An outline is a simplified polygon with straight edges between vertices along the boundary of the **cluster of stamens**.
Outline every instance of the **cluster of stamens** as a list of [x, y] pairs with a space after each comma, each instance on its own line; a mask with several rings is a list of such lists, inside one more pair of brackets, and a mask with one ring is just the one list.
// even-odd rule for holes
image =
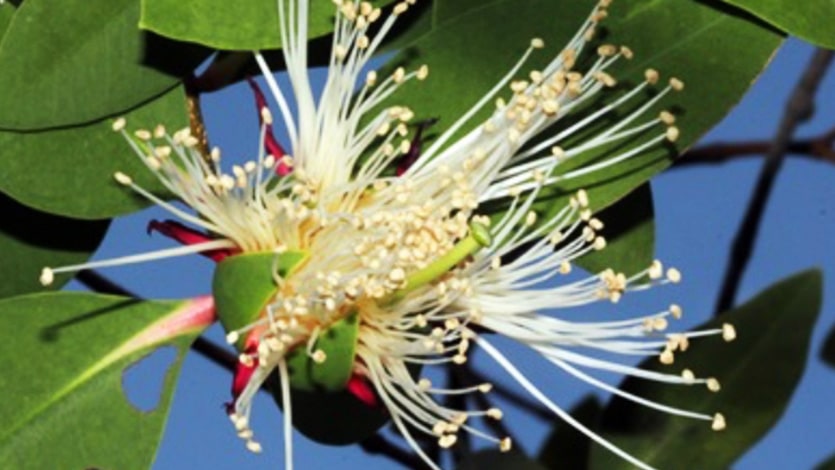
[[[601, 0], [575, 38], [547, 67], [515, 79], [531, 52], [545, 47], [542, 39], [533, 39], [526, 53], [498, 84], [424, 150], [410, 123], [415, 112], [396, 105], [370, 116], [406, 80], [428, 78], [426, 65], [410, 72], [400, 67], [384, 79], [365, 67], [393, 24], [416, 0], [401, 1], [387, 18], [368, 2], [334, 0], [337, 12], [328, 80], [317, 104], [306, 80], [306, 8], [289, 8], [279, 1], [282, 42], [299, 112], [296, 120], [261, 54], [255, 57], [281, 110], [294, 155], [270, 141], [273, 117], [266, 105], [260, 105], [261, 136], [259, 157], [222, 172], [220, 150], [203, 155], [201, 141], [186, 128], [169, 135], [163, 126], [128, 132], [123, 118], [112, 127], [121, 133], [163, 185], [198, 214], [189, 213], [145, 190], [121, 171], [114, 178], [203, 232], [204, 242], [151, 254], [44, 270], [40, 281], [52, 283], [55, 273], [216, 250], [283, 253], [291, 249], [310, 255], [286, 278], [273, 271], [276, 294], [253, 322], [228, 334], [227, 341], [242, 346], [229, 416], [249, 451], [262, 451], [248, 424], [252, 398], [275, 368], [282, 377], [286, 432], [291, 424], [286, 357], [298, 350], [320, 365], [329, 358], [316, 344], [321, 334], [338, 321], [356, 314], [360, 325], [353, 373], [370, 383], [400, 432], [433, 468], [409, 430], [436, 437], [441, 448], [454, 446], [461, 430], [493, 442], [504, 452], [512, 448], [509, 437], [495, 437], [469, 424], [470, 418], [502, 419], [501, 409], [452, 409], [438, 403], [434, 396], [490, 392], [490, 382], [450, 389], [435, 387], [428, 379], [415, 377], [414, 367], [466, 364], [471, 346], [478, 345], [537, 400], [595, 440], [637, 466], [646, 466], [568, 416], [525, 378], [479, 331], [492, 331], [526, 344], [555, 366], [599, 388], [671, 414], [709, 421], [715, 431], [725, 428], [724, 416], [690, 412], [641, 399], [589, 376], [582, 368], [610, 371], [683, 385], [704, 384], [711, 392], [721, 389], [717, 378], [699, 378], [687, 368], [680, 375], [656, 373], [574, 352], [572, 347], [656, 358], [672, 365], [675, 353], [686, 351], [693, 337], [719, 335], [728, 342], [737, 336], [732, 326], [686, 333], [665, 334], [670, 319], [683, 314], [676, 304], [656, 314], [608, 322], [569, 322], [549, 313], [602, 299], [617, 303], [627, 292], [680, 281], [681, 273], [656, 261], [633, 275], [607, 269], [587, 279], [556, 286], [545, 284], [556, 276], [570, 274], [574, 260], [606, 246], [602, 222], [594, 217], [587, 192], [579, 190], [554, 212], [538, 213], [535, 202], [553, 184], [593, 174], [679, 138], [674, 115], [665, 110], [640, 123], [667, 93], [684, 89], [676, 77], [649, 98], [639, 96], [660, 81], [659, 72], [647, 68], [642, 82], [574, 121], [560, 119], [590, 104], [599, 91], [622, 86], [609, 70], [616, 61], [634, 56], [629, 48], [604, 43], [583, 73], [575, 69], [610, 1]], [[493, 102], [496, 110], [480, 126], [470, 120]], [[505, 204], [502, 212], [489, 216], [480, 212], [489, 203]], [[607, 125], [600, 117], [628, 109], [615, 125]], [[466, 126], [473, 129], [457, 142], [450, 141]], [[601, 159], [594, 152], [624, 147]], [[576, 158], [582, 162], [563, 172], [563, 164]], [[509, 99], [494, 97], [508, 87]], [[549, 136], [532, 140], [547, 129]]]

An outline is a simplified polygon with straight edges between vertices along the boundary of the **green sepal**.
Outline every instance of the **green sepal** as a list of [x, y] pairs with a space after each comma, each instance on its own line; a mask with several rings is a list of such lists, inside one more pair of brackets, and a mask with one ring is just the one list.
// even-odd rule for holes
[[320, 333], [313, 350], [322, 350], [326, 355], [326, 361], [317, 364], [306, 352], [303, 344], [288, 355], [287, 362], [291, 387], [296, 390], [333, 392], [343, 390], [352, 374], [356, 351], [359, 329], [358, 313], [354, 313], [336, 322]]
[[[315, 363], [306, 353], [306, 344], [300, 344], [287, 357], [290, 380], [294, 427], [312, 440], [332, 445], [347, 445], [366, 439], [388, 422], [389, 417], [383, 408], [373, 408], [362, 402], [345, 389], [353, 371], [359, 327], [358, 313], [353, 313], [320, 332], [313, 350], [321, 349], [328, 356], [322, 364]], [[278, 255], [271, 252], [247, 253], [226, 258], [217, 265], [213, 281], [213, 290], [217, 314], [226, 331], [235, 331], [255, 321], [277, 292], [272, 273], [275, 268], [286, 279], [308, 258], [307, 252], [289, 251]], [[278, 374], [272, 374], [268, 387], [273, 392], [277, 405], [282, 406]], [[235, 344], [240, 351], [244, 348], [245, 335]]]
[[[245, 253], [229, 257], [219, 262], [214, 273], [212, 289], [218, 317], [225, 330], [229, 332], [235, 331], [255, 321], [267, 305], [276, 295], [277, 287], [273, 279], [273, 270], [276, 269], [281, 277], [287, 277], [308, 257], [307, 253], [298, 251], [288, 251], [280, 254], [268, 252]], [[244, 336], [235, 345], [241, 351], [244, 346]]]
[[[257, 320], [269, 303], [275, 298], [278, 288], [274, 282], [273, 273], [275, 269], [283, 279], [292, 276], [293, 271], [308, 257], [307, 253], [298, 251], [288, 251], [280, 254], [269, 252], [247, 253], [229, 257], [219, 263], [214, 273], [213, 290], [218, 318], [227, 332], [235, 331]], [[313, 361], [306, 351], [307, 345], [302, 343], [287, 355], [287, 360], [291, 387], [297, 390], [329, 392], [343, 390], [352, 373], [359, 328], [358, 314], [354, 313], [329, 326], [319, 333], [313, 350], [322, 350], [326, 355], [326, 360], [320, 364]], [[235, 345], [241, 352], [245, 346], [246, 335], [241, 335]]]

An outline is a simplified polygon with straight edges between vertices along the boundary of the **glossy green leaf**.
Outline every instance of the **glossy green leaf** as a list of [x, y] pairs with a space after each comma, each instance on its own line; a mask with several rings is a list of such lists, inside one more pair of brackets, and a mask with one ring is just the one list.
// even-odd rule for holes
[[[88, 221], [72, 219], [40, 212], [24, 206], [7, 196], [0, 194], [0, 213], [4, 214], [0, 220], [0, 253], [3, 253], [3, 261], [0, 265], [0, 278], [3, 282], [0, 286], [0, 298], [45, 290], [38, 280], [42, 268], [46, 266], [56, 266], [74, 264], [87, 260], [103, 238], [109, 224], [108, 220]], [[49, 289], [57, 289], [70, 279], [71, 275], [58, 275]]]
[[0, 39], [4, 35], [7, 28], [13, 17], [16, 12], [16, 7], [12, 4], [8, 2], [0, 4]]
[[790, 0], [722, 0], [725, 2], [745, 10], [785, 32], [817, 45], [827, 48], [835, 48], [835, 32], [832, 27], [832, 20], [835, 16], [835, 3], [830, 0], [805, 0], [801, 3]]
[[577, 260], [577, 264], [592, 273], [600, 272], [608, 268], [628, 274], [634, 274], [647, 268], [654, 259], [654, 242], [655, 228], [652, 195], [649, 184], [643, 184], [625, 197], [597, 214], [595, 216], [605, 224], [600, 234], [605, 237], [607, 244], [604, 250], [592, 252]]
[[[543, 445], [538, 456], [538, 461], [547, 468], [562, 468], [576, 470], [588, 468], [588, 464], [591, 442], [588, 437], [569, 424], [559, 420], [555, 425], [551, 433]], [[589, 395], [572, 408], [570, 414], [580, 422], [594, 431], [603, 408], [599, 400], [593, 395]]]
[[[662, 2], [647, 0], [631, 2], [614, 2], [608, 17], [603, 24], [605, 41], [628, 45], [635, 53], [635, 59], [617, 64], [610, 71], [625, 86], [642, 82], [644, 70], [650, 67], [657, 69], [666, 77], [676, 74], [688, 84], [684, 92], [670, 95], [650, 115], [664, 108], [677, 110], [681, 135], [675, 147], [685, 149], [720, 119], [741, 97], [766, 64], [783, 38], [778, 33], [746, 18], [728, 14], [699, 1]], [[413, 109], [418, 117], [438, 117], [441, 121], [431, 130], [436, 134], [452, 124], [510, 69], [535, 37], [545, 38], [546, 48], [537, 52], [523, 70], [536, 69], [548, 62], [577, 30], [592, 9], [594, 1], [555, 2], [551, 0], [494, 0], [480, 2], [478, 7], [447, 20], [437, 20], [430, 31], [417, 37], [392, 63], [413, 68], [425, 63], [429, 65], [430, 75], [426, 81], [407, 84], [390, 99], [390, 104], [404, 104]], [[592, 206], [599, 209], [609, 205], [668, 165], [673, 152], [667, 146], [659, 146], [626, 162], [565, 184], [548, 193], [539, 208], [546, 212], [561, 209], [569, 194], [581, 187], [589, 189]], [[458, 3], [453, 0], [436, 0], [433, 17], [443, 16], [444, 11], [453, 12]], [[493, 110], [488, 105], [468, 126], [474, 127]], [[557, 123], [555, 131], [577, 122], [576, 114]], [[585, 161], [605, 156], [598, 153], [582, 156]], [[620, 93], [610, 92], [605, 101], [610, 101]], [[611, 123], [599, 121], [597, 131]], [[473, 3], [465, 3], [464, 10]]]
[[[197, 43], [223, 50], [251, 50], [274, 49], [282, 47], [279, 32], [277, 3], [272, 0], [241, 0], [233, 2], [219, 2], [212, 0], [191, 0], [186, 2], [178, 0], [142, 0], [140, 27], [173, 39]], [[331, 1], [315, 1], [310, 4], [308, 38], [320, 37], [333, 31], [335, 7]], [[376, 6], [383, 6], [395, 0], [378, 0], [372, 3]]]
[[[2, 353], [3, 373], [0, 377], [3, 399], [0, 403], [0, 469], [85, 469], [89, 468], [128, 469], [150, 468], [164, 427], [184, 353], [199, 333], [213, 318], [210, 301], [180, 302], [146, 302], [126, 298], [78, 293], [60, 292], [11, 298], [0, 301], [0, 330], [6, 332]], [[179, 351], [178, 359], [166, 374], [158, 405], [150, 412], [138, 410], [126, 398], [122, 380], [125, 369], [164, 344], [175, 346]]]
[[[710, 422], [672, 416], [622, 399], [613, 399], [604, 413], [600, 427], [603, 435], [640, 460], [656, 468], [725, 469], [771, 429], [783, 413], [803, 373], [807, 358], [811, 335], [821, 306], [822, 280], [820, 271], [807, 271], [779, 282], [743, 305], [722, 315], [697, 329], [715, 328], [725, 322], [733, 323], [739, 335], [735, 341], [726, 344], [720, 337], [693, 339], [688, 350], [675, 356], [675, 366], [662, 366], [655, 357], [642, 364], [647, 369], [677, 373], [685, 368], [691, 369], [696, 375], [717, 377], [723, 389], [713, 394], [703, 386], [679, 386], [634, 379], [625, 380], [622, 389], [657, 402], [708, 414], [722, 412], [727, 420], [728, 428], [720, 432], [712, 431]], [[592, 452], [592, 469], [625, 469], [633, 467], [601, 447], [595, 446]]]
[[[0, 45], [0, 129], [43, 129], [88, 122], [125, 111], [171, 89], [183, 74], [188, 73], [206, 57], [206, 52], [195, 46], [178, 44], [142, 33], [136, 26], [139, 16], [139, 6], [135, 0], [65, 0], [58, 8], [49, 0], [26, 0], [19, 9]], [[161, 71], [156, 68], [171, 71], [174, 75]]]
[[[128, 174], [140, 185], [153, 192], [164, 194], [161, 184], [119, 134], [112, 132], [110, 118], [86, 125], [33, 132], [0, 131], [0, 166], [4, 167], [0, 175], [0, 189], [19, 201], [43, 211], [77, 218], [100, 219], [135, 211], [147, 205], [147, 201], [137, 196], [127, 188], [116, 183], [113, 178], [114, 171], [122, 171]], [[174, 130], [188, 125], [185, 98], [182, 88], [176, 88], [158, 99], [127, 114], [128, 126], [150, 127], [161, 121]]]
[[833, 326], [828, 333], [821, 351], [821, 357], [825, 363], [829, 364], [830, 366], [835, 367], [835, 326]]
[[480, 470], [484, 469], [499, 470], [545, 470], [552, 467], [547, 467], [528, 457], [519, 451], [502, 452], [495, 449], [490, 449], [477, 452], [471, 455], [456, 466], [456, 470]]

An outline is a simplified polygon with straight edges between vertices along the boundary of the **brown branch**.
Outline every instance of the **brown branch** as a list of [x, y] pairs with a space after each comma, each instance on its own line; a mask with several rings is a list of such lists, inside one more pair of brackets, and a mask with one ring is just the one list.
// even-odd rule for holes
[[[451, 449], [453, 460], [456, 464], [464, 461], [471, 456], [472, 452], [471, 442], [469, 433], [463, 432], [457, 435], [458, 439], [455, 445]], [[467, 382], [456, 369], [469, 369], [469, 364], [464, 364], [448, 368], [446, 375], [449, 389], [454, 389], [466, 386]], [[467, 394], [452, 394], [447, 396], [444, 404], [447, 408], [464, 411], [468, 410]]]
[[769, 198], [774, 181], [781, 167], [796, 127], [813, 115], [815, 93], [833, 58], [833, 51], [818, 49], [800, 79], [792, 93], [776, 135], [769, 149], [745, 216], [732, 246], [730, 259], [716, 307], [717, 315], [733, 306], [741, 279], [752, 253], [764, 210]]
[[[729, 142], [710, 144], [698, 147], [686, 152], [674, 163], [673, 168], [679, 168], [704, 164], [721, 164], [742, 157], [749, 157], [767, 154], [773, 145], [772, 141], [744, 141], [742, 142]], [[807, 139], [789, 141], [786, 149], [786, 153], [813, 160], [826, 161], [835, 164], [835, 126], [823, 134]]]
[[416, 470], [426, 468], [425, 463], [421, 460], [417, 454], [404, 450], [390, 442], [384, 437], [378, 433], [360, 442], [361, 449], [370, 454], [377, 454], [385, 456], [400, 464], [404, 468], [412, 469]]

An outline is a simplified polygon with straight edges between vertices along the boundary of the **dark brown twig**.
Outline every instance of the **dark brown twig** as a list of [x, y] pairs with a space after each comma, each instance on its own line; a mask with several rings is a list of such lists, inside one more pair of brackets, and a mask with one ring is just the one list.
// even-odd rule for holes
[[[773, 145], [772, 141], [746, 141], [742, 142], [724, 142], [700, 146], [686, 152], [674, 163], [673, 168], [680, 168], [706, 164], [721, 164], [742, 157], [752, 157], [767, 154]], [[785, 153], [812, 160], [823, 161], [835, 164], [835, 126], [823, 134], [807, 139], [789, 141]]]
[[[542, 406], [525, 396], [500, 384], [493, 384], [492, 393], [501, 396], [520, 408], [540, 419], [547, 421], [553, 421], [554, 415]], [[470, 384], [483, 383], [488, 381], [481, 373], [471, 368], [465, 369], [456, 369], [457, 372], [463, 375], [463, 379]]]
[[90, 290], [98, 293], [123, 296], [135, 298], [139, 298], [139, 296], [93, 270], [83, 270], [78, 272], [75, 278], [77, 280]]
[[717, 315], [733, 306], [741, 279], [750, 258], [759, 229], [761, 219], [772, 189], [774, 181], [780, 169], [794, 132], [798, 124], [809, 118], [814, 113], [814, 97], [820, 82], [833, 58], [833, 51], [818, 49], [810, 62], [791, 95], [777, 133], [769, 149], [745, 216], [732, 246], [730, 259], [716, 307]]
[[[471, 455], [472, 451], [469, 433], [462, 432], [457, 434], [458, 439], [455, 445], [450, 449], [453, 457], [453, 461], [457, 463], [464, 461]], [[465, 363], [457, 366], [448, 368], [446, 375], [449, 388], [454, 389], [462, 387], [468, 383], [456, 369], [470, 369], [469, 364]], [[468, 409], [467, 394], [451, 394], [446, 397], [445, 406], [451, 409], [464, 411]]]
[[404, 450], [390, 442], [379, 433], [360, 442], [361, 449], [370, 454], [377, 454], [386, 456], [399, 464], [404, 468], [412, 469], [416, 470], [426, 468], [425, 464], [416, 454]]

